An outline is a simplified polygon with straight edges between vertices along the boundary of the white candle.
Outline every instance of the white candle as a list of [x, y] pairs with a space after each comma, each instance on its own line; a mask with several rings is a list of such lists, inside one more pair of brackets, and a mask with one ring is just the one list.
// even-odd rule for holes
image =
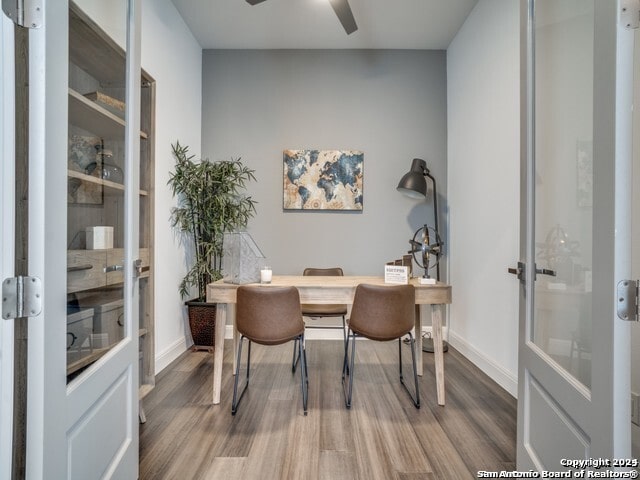
[[271, 283], [272, 277], [272, 271], [270, 267], [263, 267], [261, 270], [261, 283]]

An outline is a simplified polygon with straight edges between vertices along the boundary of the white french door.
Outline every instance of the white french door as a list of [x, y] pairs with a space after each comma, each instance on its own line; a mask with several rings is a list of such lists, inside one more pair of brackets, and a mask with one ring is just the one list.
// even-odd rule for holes
[[[139, 245], [140, 59], [140, 8], [135, 0], [100, 1], [81, 0], [71, 9], [67, 0], [41, 1], [42, 26], [29, 30], [28, 41], [28, 261], [29, 275], [42, 279], [42, 312], [28, 320], [28, 354], [26, 371], [16, 368], [4, 357], [0, 357], [0, 394], [3, 400], [0, 406], [0, 479], [11, 469], [10, 440], [4, 389], [12, 383], [7, 377], [26, 375], [26, 479], [50, 479], [137, 478], [138, 462], [138, 282], [134, 265]], [[84, 225], [106, 225], [95, 218], [115, 224], [118, 231], [110, 251], [117, 251], [117, 265], [77, 266], [69, 262], [75, 230], [84, 232]], [[78, 56], [70, 45], [84, 37], [86, 44], [79, 47], [95, 48], [94, 59], [102, 58], [102, 46], [92, 43], [96, 30], [108, 45], [122, 44], [121, 81], [100, 83], [83, 64], [73, 63]], [[107, 177], [102, 173], [94, 174], [88, 164], [82, 173], [71, 162], [71, 146], [84, 128], [83, 138], [100, 137], [102, 160], [106, 157], [105, 142], [110, 142], [122, 168], [109, 166], [121, 178]], [[99, 289], [87, 284], [84, 291], [94, 294], [95, 308], [85, 309], [68, 287], [69, 273], [81, 269], [118, 274], [117, 287]], [[9, 153], [4, 138], [11, 138], [11, 129], [2, 123], [2, 173], [2, 276], [11, 275], [5, 255], [12, 250], [13, 234], [4, 228], [12, 222], [6, 217], [7, 187], [12, 185]], [[96, 107], [76, 93], [78, 82], [119, 91], [126, 108], [122, 121]], [[120, 312], [116, 320], [121, 329], [111, 334], [97, 326], [99, 307], [103, 313], [112, 297]], [[2, 112], [11, 101], [14, 94], [2, 85]], [[3, 16], [2, 74], [6, 65], [5, 31], [8, 20]], [[87, 195], [79, 198], [74, 192], [85, 184], [94, 185]], [[75, 40], [70, 40], [70, 24], [82, 20]], [[6, 344], [9, 321], [0, 327], [3, 352]], [[82, 249], [93, 248], [83, 238]]]
[[633, 31], [621, 26], [622, 3], [614, 0], [522, 0], [522, 124], [521, 291], [518, 390], [518, 470], [568, 471], [565, 460], [630, 458], [630, 323], [617, 317], [617, 283], [630, 277], [631, 151], [632, 73]]

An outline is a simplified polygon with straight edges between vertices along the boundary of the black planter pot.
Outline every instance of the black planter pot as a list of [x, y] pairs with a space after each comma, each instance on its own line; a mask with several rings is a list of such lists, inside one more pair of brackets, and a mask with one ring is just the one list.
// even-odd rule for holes
[[196, 299], [185, 302], [188, 308], [189, 324], [191, 333], [194, 343], [192, 347], [192, 351], [203, 350], [213, 352], [215, 341], [216, 304], [201, 301]]

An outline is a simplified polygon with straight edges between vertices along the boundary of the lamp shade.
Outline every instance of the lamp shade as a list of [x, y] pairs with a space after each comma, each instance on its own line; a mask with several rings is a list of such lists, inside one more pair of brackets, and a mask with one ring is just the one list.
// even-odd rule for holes
[[427, 186], [425, 176], [428, 172], [425, 161], [421, 159], [413, 159], [410, 171], [403, 176], [397, 186], [398, 191], [412, 198], [420, 199], [421, 198], [425, 198], [427, 194]]

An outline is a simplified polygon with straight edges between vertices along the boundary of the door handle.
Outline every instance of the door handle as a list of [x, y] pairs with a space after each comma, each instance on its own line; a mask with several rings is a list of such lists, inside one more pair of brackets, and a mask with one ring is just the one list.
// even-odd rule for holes
[[[523, 282], [525, 278], [525, 266], [523, 262], [518, 262], [517, 267], [515, 268], [508, 268], [508, 273], [516, 275]], [[556, 271], [549, 269], [544, 268], [540, 269], [536, 268], [535, 271], [534, 281], [538, 274], [552, 276], [556, 277]]]
[[519, 276], [521, 275], [521, 269], [519, 268], [508, 268], [508, 273], [513, 274]]
[[139, 277], [142, 275], [143, 271], [142, 261], [141, 259], [137, 259], [135, 260], [134, 261], [134, 275], [135, 277]]
[[556, 272], [553, 270], [541, 268], [543, 269], [540, 269], [536, 268], [536, 274], [539, 274], [553, 276], [555, 277], [556, 276]]
[[124, 270], [124, 266], [122, 265], [111, 265], [104, 268], [104, 272], [107, 273], [111, 272], [122, 271]]
[[80, 271], [89, 270], [93, 268], [93, 265], [89, 264], [85, 264], [81, 265], [71, 266], [67, 267], [67, 272], [73, 272]]
[[508, 273], [516, 275], [520, 281], [524, 281], [524, 278], [525, 266], [523, 262], [518, 262], [516, 268], [508, 268]]

